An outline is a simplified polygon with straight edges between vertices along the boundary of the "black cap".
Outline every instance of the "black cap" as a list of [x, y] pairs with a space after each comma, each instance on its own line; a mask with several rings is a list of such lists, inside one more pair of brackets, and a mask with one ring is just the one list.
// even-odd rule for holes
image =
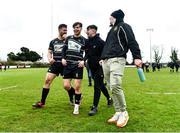
[[124, 18], [125, 14], [124, 13], [120, 8], [119, 10], [117, 10], [111, 13], [111, 17], [112, 16], [117, 19], [119, 19], [122, 18], [120, 19]]
[[98, 29], [96, 25], [89, 25], [87, 28], [87, 30], [91, 29], [95, 29], [97, 32], [97, 28]]

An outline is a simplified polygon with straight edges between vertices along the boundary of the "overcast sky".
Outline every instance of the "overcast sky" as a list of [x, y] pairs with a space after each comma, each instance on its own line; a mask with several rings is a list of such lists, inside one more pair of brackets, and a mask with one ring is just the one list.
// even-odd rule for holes
[[[72, 34], [72, 24], [77, 21], [83, 22], [83, 30], [82, 32], [85, 37], [84, 31], [89, 24], [96, 24], [98, 27], [98, 31], [103, 39], [105, 39], [108, 31], [109, 31], [109, 16], [114, 10], [121, 9], [125, 12], [125, 22], [129, 23], [132, 27], [137, 41], [139, 44], [142, 51], [143, 61], [150, 61], [150, 40], [149, 33], [146, 29], [153, 28], [153, 32], [151, 32], [151, 43], [153, 48], [153, 45], [158, 45], [159, 47], [164, 49], [163, 60], [161, 61], [170, 61], [169, 57], [171, 52], [171, 47], [173, 47], [180, 50], [180, 15], [177, 14], [180, 12], [179, 4], [179, 0], [111, 0], [107, 1], [97, 0], [0, 0], [0, 59], [5, 61], [7, 57], [6, 55], [11, 51], [15, 53], [19, 52], [20, 47], [24, 46], [39, 53], [40, 55], [44, 54], [44, 60], [47, 61], [46, 56], [49, 43], [52, 39], [57, 37], [57, 28], [60, 23], [66, 23], [68, 26], [68, 35]], [[131, 60], [131, 54], [128, 55], [128, 60]], [[180, 51], [178, 55], [180, 58]]]

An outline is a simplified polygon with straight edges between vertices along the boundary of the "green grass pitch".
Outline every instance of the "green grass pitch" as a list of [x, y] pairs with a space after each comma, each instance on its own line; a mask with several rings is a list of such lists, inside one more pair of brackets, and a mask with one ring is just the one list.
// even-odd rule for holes
[[128, 110], [130, 118], [126, 127], [122, 128], [118, 128], [114, 125], [107, 124], [106, 121], [114, 112], [113, 107], [109, 108], [107, 107], [105, 98], [102, 93], [97, 115], [89, 117], [88, 113], [92, 104], [93, 94], [93, 87], [88, 87], [87, 76], [85, 70], [82, 86], [83, 100], [80, 109], [80, 114], [75, 116], [72, 113], [74, 107], [69, 105], [67, 92], [63, 88], [61, 77], [57, 77], [52, 84], [47, 100], [45, 108], [33, 110], [31, 105], [40, 99], [42, 87], [47, 69], [44, 68], [40, 69], [16, 69], [8, 70], [5, 72], [0, 72], [0, 132], [62, 132], [60, 131], [67, 132], [180, 132], [180, 73], [170, 73], [168, 69], [162, 69], [159, 73], [158, 71], [154, 72], [146, 73], [145, 74], [147, 80], [144, 83], [140, 82], [135, 68], [126, 68], [124, 77], [123, 78], [123, 85], [127, 103]]

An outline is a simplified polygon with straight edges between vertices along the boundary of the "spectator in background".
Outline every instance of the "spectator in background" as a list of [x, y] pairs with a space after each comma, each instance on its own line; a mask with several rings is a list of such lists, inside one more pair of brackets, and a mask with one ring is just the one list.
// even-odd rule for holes
[[2, 64], [0, 62], [0, 71], [2, 71]]

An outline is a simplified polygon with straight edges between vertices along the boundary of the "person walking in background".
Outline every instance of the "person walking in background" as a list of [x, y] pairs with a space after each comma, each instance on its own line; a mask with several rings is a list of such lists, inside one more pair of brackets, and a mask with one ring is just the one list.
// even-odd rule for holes
[[81, 90], [81, 83], [83, 76], [84, 58], [83, 56], [85, 51], [85, 39], [82, 35], [81, 37], [82, 25], [82, 23], [78, 22], [76, 22], [73, 24], [73, 28], [74, 34], [72, 35], [67, 37], [62, 52], [62, 63], [64, 66], [63, 76], [64, 88], [67, 90], [71, 89], [71, 79], [74, 79], [75, 98], [75, 102], [73, 114], [77, 115], [79, 112], [80, 101], [82, 97]]
[[146, 61], [145, 66], [146, 73], [147, 72], [149, 72], [149, 68], [150, 64], [149, 65], [148, 61]]
[[112, 100], [109, 94], [107, 89], [104, 84], [104, 79], [102, 67], [99, 63], [101, 56], [102, 51], [105, 43], [99, 36], [99, 34], [97, 34], [97, 26], [95, 25], [89, 25], [87, 28], [87, 34], [88, 38], [86, 43], [87, 47], [86, 54], [87, 62], [91, 71], [93, 80], [94, 80], [94, 92], [93, 105], [89, 113], [87, 113], [91, 116], [95, 115], [97, 113], [99, 100], [100, 99], [101, 91], [102, 91], [107, 100], [107, 105], [110, 106], [112, 105]]
[[2, 71], [2, 64], [0, 62], [0, 71]]
[[[48, 51], [48, 60], [50, 64], [50, 66], [48, 70], [46, 75], [45, 80], [42, 91], [41, 100], [33, 104], [33, 108], [40, 108], [44, 107], [46, 99], [48, 95], [50, 88], [50, 86], [53, 80], [60, 74], [62, 77], [63, 73], [63, 66], [61, 62], [62, 58], [62, 49], [64, 45], [65, 37], [66, 39], [67, 29], [67, 25], [65, 24], [60, 24], [58, 28], [58, 30], [59, 34], [57, 38], [53, 39], [50, 43]], [[74, 90], [72, 87], [68, 92], [70, 100], [70, 103], [73, 99]]]
[[4, 71], [6, 71], [7, 67], [6, 63], [5, 65], [4, 63]]
[[126, 102], [122, 86], [122, 79], [126, 62], [126, 55], [129, 49], [130, 49], [131, 52], [134, 60], [134, 64], [138, 67], [141, 67], [142, 63], [139, 45], [135, 39], [135, 37], [132, 29], [130, 25], [124, 22], [124, 16], [125, 16], [124, 12], [120, 9], [113, 12], [110, 17], [110, 26], [112, 27], [109, 32], [107, 36], [105, 45], [101, 56], [102, 60], [102, 61], [99, 62], [102, 63], [103, 70], [105, 78], [112, 91], [112, 98], [114, 103], [115, 113], [112, 118], [108, 119], [108, 123], [116, 123], [116, 126], [122, 128], [120, 127], [124, 127], [127, 124], [129, 117], [127, 110]]

